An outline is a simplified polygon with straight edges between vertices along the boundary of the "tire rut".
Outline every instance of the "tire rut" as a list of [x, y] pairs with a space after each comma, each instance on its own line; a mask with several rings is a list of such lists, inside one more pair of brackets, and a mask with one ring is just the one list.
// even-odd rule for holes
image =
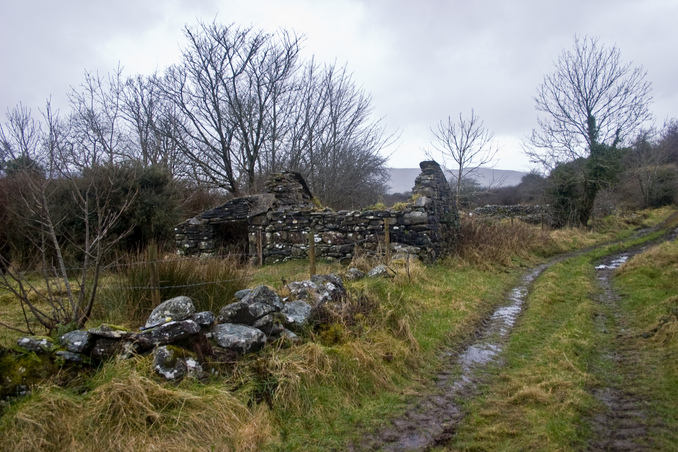
[[590, 422], [595, 439], [589, 444], [588, 451], [639, 451], [652, 449], [650, 430], [652, 423], [647, 411], [648, 402], [640, 396], [638, 376], [642, 370], [640, 366], [640, 351], [637, 344], [637, 339], [629, 332], [627, 320], [619, 306], [620, 297], [613, 289], [611, 281], [614, 270], [629, 258], [641, 252], [646, 248], [640, 248], [606, 257], [597, 264], [596, 269], [601, 292], [596, 299], [604, 308], [597, 322], [598, 328], [602, 328], [605, 333], [614, 335], [611, 346], [602, 352], [612, 364], [612, 369], [605, 379], [606, 385], [591, 391], [594, 396], [604, 406], [604, 410], [593, 417]]
[[524, 275], [519, 285], [511, 290], [507, 303], [496, 309], [492, 315], [481, 322], [472, 341], [461, 351], [449, 349], [443, 351], [443, 368], [436, 374], [435, 385], [424, 395], [419, 395], [400, 417], [386, 421], [384, 426], [376, 432], [367, 434], [359, 444], [351, 444], [348, 450], [355, 451], [375, 450], [394, 451], [412, 451], [425, 450], [439, 444], [443, 444], [451, 439], [464, 416], [462, 403], [477, 395], [479, 384], [487, 380], [488, 371], [493, 366], [502, 364], [501, 352], [520, 313], [528, 293], [528, 288], [537, 277], [548, 267], [563, 259], [559, 258], [536, 268]]

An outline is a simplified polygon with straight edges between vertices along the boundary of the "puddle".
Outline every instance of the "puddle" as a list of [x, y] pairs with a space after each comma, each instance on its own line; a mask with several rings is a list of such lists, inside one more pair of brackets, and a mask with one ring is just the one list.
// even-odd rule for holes
[[609, 263], [607, 264], [601, 264], [596, 266], [595, 269], [598, 270], [607, 270], [605, 269], [613, 270], [619, 267], [628, 260], [629, 256], [627, 254], [623, 254], [618, 256]]

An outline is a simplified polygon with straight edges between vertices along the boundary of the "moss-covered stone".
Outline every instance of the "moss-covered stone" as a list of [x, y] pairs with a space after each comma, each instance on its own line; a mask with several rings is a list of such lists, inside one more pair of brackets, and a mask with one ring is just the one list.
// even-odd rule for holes
[[4, 399], [8, 397], [15, 396], [26, 390], [30, 387], [50, 377], [58, 371], [58, 367], [48, 355], [38, 354], [34, 352], [20, 352], [8, 349], [0, 348], [0, 399]]

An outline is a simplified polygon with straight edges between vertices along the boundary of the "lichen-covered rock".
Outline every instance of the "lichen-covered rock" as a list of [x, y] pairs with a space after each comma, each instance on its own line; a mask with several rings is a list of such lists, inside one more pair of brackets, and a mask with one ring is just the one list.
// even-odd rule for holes
[[148, 343], [155, 345], [165, 345], [185, 338], [200, 332], [200, 326], [192, 320], [188, 319], [189, 320], [177, 321], [172, 321], [158, 326], [135, 335], [135, 338], [143, 338], [147, 339]]
[[106, 324], [102, 324], [98, 327], [87, 330], [90, 334], [102, 338], [113, 339], [118, 340], [123, 339], [130, 336], [132, 332], [121, 327]]
[[254, 289], [249, 293], [240, 301], [224, 306], [220, 311], [217, 321], [220, 323], [232, 323], [253, 326], [261, 319], [272, 313], [280, 311], [283, 305], [276, 293], [266, 286], [261, 285]]
[[171, 321], [180, 321], [190, 318], [195, 312], [195, 307], [191, 299], [185, 296], [179, 296], [166, 301], [157, 306], [152, 312], [145, 325], [145, 328], [150, 328], [157, 325]]
[[245, 302], [249, 305], [256, 303], [262, 303], [274, 307], [278, 312], [283, 306], [277, 293], [267, 286], [263, 285], [260, 285], [256, 287], [241, 300]]
[[52, 339], [48, 337], [38, 336], [25, 336], [27, 337], [22, 337], [17, 340], [17, 345], [25, 350], [30, 351], [41, 354], [47, 354], [52, 352], [55, 348], [54, 343]]
[[349, 268], [346, 272], [346, 279], [350, 281], [353, 281], [361, 279], [365, 277], [365, 273], [360, 270], [356, 268], [352, 267], [353, 268]]
[[327, 275], [314, 275], [310, 280], [290, 282], [287, 286], [292, 296], [297, 299], [304, 300], [313, 305], [317, 305], [325, 303], [332, 300], [336, 301], [346, 297], [346, 292], [341, 277], [335, 274], [329, 274]]
[[258, 319], [252, 326], [257, 329], [261, 330], [265, 334], [268, 336], [271, 335], [275, 321], [274, 323], [274, 319], [275, 320], [273, 315], [270, 313]]
[[161, 346], [155, 349], [153, 353], [154, 360], [153, 365], [154, 371], [170, 382], [182, 379], [186, 377], [202, 378], [204, 374], [202, 367], [195, 358], [187, 351], [173, 347]]
[[210, 311], [201, 311], [203, 312], [196, 313], [190, 318], [197, 323], [200, 327], [205, 328], [210, 328], [214, 324], [216, 320], [216, 316]]
[[318, 286], [310, 280], [305, 280], [303, 281], [294, 281], [287, 284], [287, 287], [293, 297], [300, 299], [306, 300], [310, 302], [315, 302], [315, 295], [319, 290]]
[[330, 299], [336, 301], [345, 297], [347, 293], [345, 287], [344, 287], [342, 278], [336, 274], [328, 274], [324, 275], [314, 275], [311, 279], [317, 286], [325, 290], [328, 294]]
[[297, 343], [301, 342], [301, 339], [293, 332], [287, 329], [283, 329], [279, 334], [279, 338], [281, 338], [285, 340], [287, 340], [293, 343]]
[[368, 273], [368, 277], [373, 278], [380, 278], [392, 276], [392, 275], [386, 265], [382, 264], [381, 264], [371, 269]]
[[61, 350], [56, 352], [56, 356], [64, 360], [64, 362], [70, 363], [81, 364], [89, 364], [89, 359], [86, 355], [65, 350]]
[[241, 300], [250, 293], [251, 293], [253, 289], [245, 289], [237, 291], [234, 295], [234, 297], [239, 301]]
[[283, 325], [292, 330], [299, 330], [305, 325], [306, 325], [310, 316], [312, 308], [309, 304], [301, 300], [297, 300], [286, 303], [281, 313], [284, 317]]
[[260, 350], [265, 344], [266, 340], [266, 336], [261, 330], [248, 326], [225, 323], [214, 326], [211, 331], [212, 340], [220, 347], [243, 354]]
[[94, 343], [92, 334], [87, 331], [79, 330], [75, 330], [64, 334], [59, 339], [60, 344], [68, 351], [72, 353], [81, 354], [88, 353]]

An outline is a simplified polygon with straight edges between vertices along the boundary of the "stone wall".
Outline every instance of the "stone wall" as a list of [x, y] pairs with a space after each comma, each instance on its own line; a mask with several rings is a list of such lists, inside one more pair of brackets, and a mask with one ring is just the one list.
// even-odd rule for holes
[[[310, 193], [299, 175], [294, 173], [284, 173], [272, 176], [267, 186], [267, 193], [275, 196], [274, 201], [262, 202], [246, 216], [248, 223], [248, 255], [253, 259], [259, 259], [259, 251], [265, 264], [291, 259], [307, 257], [309, 248], [308, 233], [313, 233], [317, 256], [342, 260], [352, 258], [357, 247], [374, 252], [384, 248], [385, 225], [388, 225], [392, 251], [404, 250], [427, 261], [436, 260], [443, 252], [446, 240], [453, 236], [458, 224], [458, 213], [453, 209], [451, 191], [442, 171], [436, 162], [421, 162], [422, 173], [417, 178], [413, 189], [414, 201], [398, 209], [349, 211], [316, 210], [312, 207]], [[242, 202], [234, 200], [225, 205], [207, 212], [178, 226], [176, 230], [179, 249], [186, 254], [212, 253], [216, 242], [217, 226], [223, 227], [230, 222], [242, 221], [242, 216], [235, 214]]]

